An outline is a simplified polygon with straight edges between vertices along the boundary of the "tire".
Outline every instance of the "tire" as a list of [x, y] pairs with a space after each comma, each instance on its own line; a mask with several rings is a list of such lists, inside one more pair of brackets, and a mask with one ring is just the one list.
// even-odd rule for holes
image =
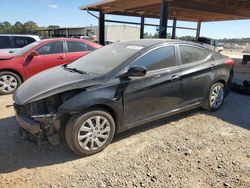
[[210, 88], [208, 96], [206, 97], [205, 102], [203, 107], [205, 110], [212, 111], [216, 111], [221, 108], [222, 104], [223, 106], [225, 95], [225, 87], [222, 83], [218, 82], [214, 84]]
[[[81, 156], [87, 156], [95, 154], [101, 151], [107, 147], [113, 139], [115, 131], [115, 123], [113, 117], [109, 113], [102, 109], [96, 108], [78, 115], [72, 116], [66, 125], [65, 134], [66, 141], [70, 148], [77, 154]], [[99, 121], [99, 124], [95, 123]]]
[[19, 86], [20, 86], [22, 82], [20, 77], [16, 74], [12, 72], [6, 71], [2, 71], [4, 72], [0, 72], [0, 94], [5, 95], [14, 93]]

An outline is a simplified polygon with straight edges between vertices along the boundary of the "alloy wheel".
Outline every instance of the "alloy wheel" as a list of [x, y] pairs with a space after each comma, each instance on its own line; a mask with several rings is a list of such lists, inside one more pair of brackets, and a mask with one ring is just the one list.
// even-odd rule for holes
[[86, 150], [91, 151], [96, 150], [102, 147], [107, 141], [110, 135], [110, 124], [108, 120], [105, 117], [101, 116], [95, 116], [86, 120], [81, 126], [78, 132], [78, 142], [81, 147]]
[[222, 86], [218, 85], [217, 86], [213, 88], [210, 99], [210, 106], [214, 108], [218, 108], [222, 105], [224, 97], [224, 88]]
[[0, 90], [3, 92], [10, 92], [14, 91], [17, 87], [18, 86], [18, 82], [16, 78], [14, 76], [10, 75], [4, 75], [0, 76]]

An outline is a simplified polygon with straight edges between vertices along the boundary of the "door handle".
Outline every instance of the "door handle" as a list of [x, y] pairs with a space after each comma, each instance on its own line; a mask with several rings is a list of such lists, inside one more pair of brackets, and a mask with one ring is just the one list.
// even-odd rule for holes
[[153, 77], [152, 80], [153, 80], [157, 79], [161, 77], [161, 75], [157, 75]]
[[211, 64], [210, 67], [211, 69], [215, 69], [216, 67], [216, 65], [215, 64]]
[[65, 59], [64, 58], [63, 56], [60, 56], [56, 59], [61, 60]]
[[172, 76], [171, 77], [171, 81], [176, 81], [180, 79], [180, 76], [178, 75], [174, 75]]

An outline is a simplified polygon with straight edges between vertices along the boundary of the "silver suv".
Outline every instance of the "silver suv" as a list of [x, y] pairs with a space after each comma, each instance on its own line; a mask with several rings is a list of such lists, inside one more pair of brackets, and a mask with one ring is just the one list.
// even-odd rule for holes
[[39, 36], [35, 35], [24, 35], [6, 34], [0, 34], [0, 52], [7, 51], [13, 51], [17, 49], [21, 48], [29, 44], [40, 40]]

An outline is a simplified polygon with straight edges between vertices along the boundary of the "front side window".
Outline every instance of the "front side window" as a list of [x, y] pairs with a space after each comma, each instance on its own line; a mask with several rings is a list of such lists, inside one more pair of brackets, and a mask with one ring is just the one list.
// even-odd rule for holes
[[196, 62], [201, 61], [206, 59], [208, 55], [207, 51], [204, 49], [199, 48], [197, 47], [182, 45], [179, 46], [179, 47], [182, 63], [183, 64], [187, 64]]
[[28, 37], [22, 37], [16, 36], [18, 37], [13, 37], [14, 42], [15, 46], [15, 48], [21, 48], [28, 45], [29, 44], [36, 41], [35, 40], [35, 39]]
[[174, 46], [169, 46], [165, 47], [162, 47], [154, 50], [146, 54], [137, 60], [136, 61], [132, 66], [137, 66], [146, 67], [148, 71], [149, 71], [166, 68], [173, 67], [175, 66], [175, 53]]
[[64, 53], [63, 46], [63, 41], [57, 41], [59, 42], [54, 42], [48, 43], [42, 46], [36, 50], [40, 55], [46, 55], [57, 54]]
[[67, 41], [68, 53], [79, 52], [88, 51], [87, 45], [85, 43], [81, 42], [71, 41]]
[[10, 40], [8, 36], [0, 36], [0, 49], [6, 49], [11, 48], [11, 45]]

